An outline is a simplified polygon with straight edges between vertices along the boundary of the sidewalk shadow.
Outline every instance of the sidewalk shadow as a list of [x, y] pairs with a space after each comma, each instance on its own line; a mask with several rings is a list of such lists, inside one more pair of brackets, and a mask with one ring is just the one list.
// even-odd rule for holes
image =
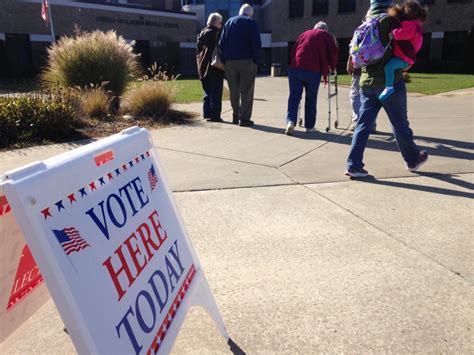
[[[474, 199], [474, 193], [455, 190], [425, 185], [422, 185], [397, 181], [378, 180], [373, 176], [369, 175], [367, 178], [357, 179], [357, 181], [379, 185], [425, 192], [433, 193], [447, 196], [460, 197], [471, 199]], [[474, 190], [473, 188], [474, 184], [453, 178], [453, 175], [447, 174], [423, 173], [419, 173], [419, 175], [431, 177], [441, 181], [448, 182], [453, 184], [467, 189]]]
[[474, 184], [468, 181], [458, 179], [454, 178], [459, 176], [460, 175], [452, 174], [442, 174], [435, 172], [414, 172], [420, 176], [430, 177], [430, 178], [455, 185], [469, 190], [474, 191]]
[[[419, 136], [415, 136], [415, 141], [417, 141], [419, 148], [427, 151], [429, 155], [436, 156], [469, 160], [474, 160], [474, 144], [470, 142], [459, 141], [433, 137]], [[328, 132], [318, 131], [315, 133], [309, 133], [296, 129], [291, 137], [300, 139], [318, 141], [323, 141], [351, 146], [352, 134], [344, 134], [348, 131], [344, 129], [333, 130]], [[388, 151], [399, 152], [397, 144], [392, 133], [382, 132], [377, 131], [369, 137], [367, 144], [367, 148]], [[275, 134], [284, 134], [284, 128], [270, 126], [259, 124], [255, 124], [253, 128], [260, 131]], [[436, 147], [420, 146], [420, 141], [427, 143], [437, 143]], [[469, 151], [461, 151], [452, 147], [468, 150]]]
[[439, 143], [440, 146], [448, 145], [463, 149], [471, 150], [474, 151], [474, 143], [449, 139], [434, 137], [418, 136], [416, 135], [414, 136], [415, 140], [423, 141], [433, 143]]

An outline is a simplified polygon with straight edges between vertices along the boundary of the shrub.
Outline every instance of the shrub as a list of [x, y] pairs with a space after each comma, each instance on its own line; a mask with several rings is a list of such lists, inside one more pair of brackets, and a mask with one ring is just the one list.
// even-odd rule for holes
[[75, 127], [77, 123], [74, 117], [74, 112], [72, 108], [68, 103], [56, 101], [49, 101], [45, 99], [37, 98], [22, 97], [18, 98], [0, 98], [0, 148], [4, 148], [16, 144], [36, 142], [45, 140], [60, 141], [68, 137], [75, 132]]
[[95, 88], [88, 89], [81, 91], [80, 98], [81, 108], [84, 113], [90, 118], [101, 119], [107, 116], [110, 103], [110, 99], [106, 92], [102, 88], [94, 87]]
[[126, 93], [124, 100], [124, 112], [137, 117], [147, 118], [148, 117], [156, 119], [162, 118], [167, 113], [175, 99], [175, 87], [169, 83], [158, 81], [147, 81], [132, 89]]
[[106, 82], [106, 90], [110, 90], [113, 95], [120, 96], [135, 74], [139, 73], [138, 55], [133, 53], [133, 47], [113, 31], [104, 32], [97, 30], [89, 33], [78, 31], [74, 37], [63, 37], [48, 49], [48, 58], [46, 68], [42, 75], [42, 79], [50, 86], [74, 87], [78, 86], [82, 88], [91, 85], [100, 85]]

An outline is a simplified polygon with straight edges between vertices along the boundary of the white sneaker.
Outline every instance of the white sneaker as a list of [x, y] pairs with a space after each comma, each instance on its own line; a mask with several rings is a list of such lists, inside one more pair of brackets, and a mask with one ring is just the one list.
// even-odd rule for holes
[[306, 128], [306, 132], [309, 133], [313, 132], [317, 132], [316, 128], [312, 127], [314, 128]]
[[285, 134], [288, 135], [293, 135], [294, 130], [295, 126], [293, 122], [291, 120], [289, 123], [288, 121], [287, 127], [285, 131]]

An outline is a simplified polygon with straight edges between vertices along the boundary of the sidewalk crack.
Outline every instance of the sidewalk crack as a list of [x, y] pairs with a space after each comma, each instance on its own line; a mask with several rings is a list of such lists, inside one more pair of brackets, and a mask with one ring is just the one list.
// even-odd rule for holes
[[317, 146], [311, 149], [304, 153], [303, 153], [296, 157], [291, 159], [288, 161], [282, 164], [277, 167], [278, 169], [283, 167], [307, 155], [321, 148], [330, 143], [334, 142], [340, 138], [345, 132], [349, 130], [350, 124], [344, 129], [332, 139], [323, 142]]
[[229, 161], [246, 164], [265, 167], [274, 169], [277, 168], [276, 166], [258, 163], [240, 160], [237, 159], [227, 158], [216, 156], [200, 153], [191, 152], [182, 150], [163, 147], [155, 146], [158, 149], [186, 154], [200, 156], [204, 157], [217, 159], [222, 160]]

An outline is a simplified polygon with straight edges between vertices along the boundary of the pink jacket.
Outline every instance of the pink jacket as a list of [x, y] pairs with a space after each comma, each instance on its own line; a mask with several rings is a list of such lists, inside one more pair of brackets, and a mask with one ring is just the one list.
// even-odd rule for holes
[[395, 56], [405, 61], [411, 65], [415, 62], [417, 54], [421, 48], [423, 43], [423, 37], [421, 25], [421, 21], [417, 20], [412, 20], [408, 21], [401, 21], [401, 27], [393, 30], [392, 32], [394, 39], [393, 43], [394, 55]]

